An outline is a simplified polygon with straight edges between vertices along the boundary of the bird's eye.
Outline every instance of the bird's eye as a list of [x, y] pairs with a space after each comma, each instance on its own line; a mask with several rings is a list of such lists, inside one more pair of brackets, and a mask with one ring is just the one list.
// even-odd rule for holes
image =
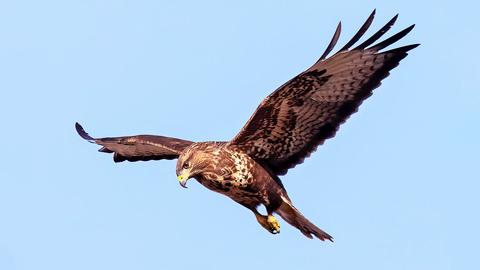
[[183, 165], [183, 169], [188, 169], [190, 167], [190, 163], [189, 162], [185, 162]]

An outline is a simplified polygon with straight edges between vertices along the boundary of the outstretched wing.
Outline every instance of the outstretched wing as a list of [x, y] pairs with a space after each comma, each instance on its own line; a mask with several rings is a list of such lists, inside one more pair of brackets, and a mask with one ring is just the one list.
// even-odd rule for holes
[[114, 153], [113, 158], [115, 162], [132, 161], [142, 161], [166, 159], [170, 160], [178, 158], [183, 149], [184, 149], [194, 142], [169, 137], [149, 135], [143, 135], [119, 137], [99, 138], [92, 138], [83, 128], [80, 124], [76, 123], [75, 127], [79, 135], [84, 139], [90, 142], [103, 146], [99, 151], [107, 153]]
[[349, 48], [356, 43], [367, 30], [374, 18], [375, 9], [365, 23], [349, 42], [330, 58], [325, 59], [337, 42], [341, 29], [341, 24], [339, 24], [333, 37], [325, 52], [315, 64], [307, 70], [290, 80], [264, 99], [244, 127], [230, 143], [237, 146], [278, 175], [286, 174], [288, 170], [299, 164], [329, 138], [333, 137], [341, 124], [345, 122], [351, 114], [357, 111], [362, 101], [369, 97], [374, 89], [381, 84], [381, 80], [389, 75], [389, 71], [396, 67], [403, 58], [407, 56], [407, 52], [420, 44], [415, 44], [380, 52], [384, 48], [396, 42], [413, 29], [413, 25], [385, 40], [373, 45], [379, 38], [389, 30], [396, 20], [398, 15], [393, 18], [383, 27], [363, 43], [351, 50]]

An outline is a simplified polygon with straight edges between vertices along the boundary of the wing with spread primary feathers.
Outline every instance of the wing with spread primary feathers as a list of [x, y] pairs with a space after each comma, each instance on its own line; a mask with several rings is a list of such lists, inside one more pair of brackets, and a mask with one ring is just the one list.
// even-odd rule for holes
[[130, 161], [142, 161], [166, 159], [177, 159], [182, 150], [192, 144], [194, 142], [169, 137], [150, 135], [143, 135], [119, 137], [101, 138], [92, 138], [89, 134], [85, 132], [83, 128], [80, 124], [76, 123], [75, 127], [79, 135], [84, 139], [90, 142], [103, 146], [99, 151], [107, 153], [114, 153], [113, 158], [115, 162]]
[[388, 38], [381, 42], [374, 44], [379, 38], [389, 30], [396, 20], [398, 15], [391, 19], [386, 25], [357, 47], [350, 49], [364, 34], [373, 20], [375, 12], [374, 10], [365, 23], [349, 42], [331, 57], [325, 59], [337, 42], [341, 29], [340, 23], [333, 37], [325, 52], [315, 64], [307, 70], [290, 80], [264, 99], [247, 123], [230, 143], [239, 147], [252, 157], [266, 166], [276, 174], [281, 175], [286, 174], [288, 170], [299, 164], [329, 138], [333, 137], [341, 124], [345, 122], [351, 114], [355, 113], [362, 102], [371, 95], [373, 90], [381, 84], [381, 80], [388, 76], [390, 71], [397, 66], [402, 59], [407, 56], [407, 52], [420, 44], [414, 44], [385, 51], [381, 50], [401, 39], [413, 29], [413, 25]]

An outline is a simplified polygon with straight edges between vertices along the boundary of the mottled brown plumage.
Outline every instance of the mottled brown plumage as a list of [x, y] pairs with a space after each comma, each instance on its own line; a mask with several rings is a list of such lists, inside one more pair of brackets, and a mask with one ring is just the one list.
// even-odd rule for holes
[[[198, 143], [169, 137], [146, 135], [96, 139], [89, 136], [77, 122], [76, 129], [82, 138], [102, 146], [101, 152], [114, 153], [114, 162], [167, 159], [178, 159], [176, 171], [181, 185], [186, 188], [187, 179], [194, 178], [207, 188], [225, 195], [253, 211], [260, 225], [273, 233], [278, 233], [280, 227], [272, 213], [276, 213], [307, 236], [332, 241], [332, 237], [307, 220], [293, 205], [278, 176], [286, 174], [288, 170], [301, 163], [327, 139], [333, 137], [338, 129], [372, 92], [409, 51], [419, 45], [415, 44], [384, 51], [381, 50], [396, 42], [413, 29], [413, 25], [379, 43], [374, 43], [389, 30], [398, 17], [393, 18], [382, 28], [354, 49], [350, 49], [365, 33], [373, 21], [375, 10], [353, 38], [335, 54], [327, 58], [339, 38], [341, 27], [340, 23], [326, 50], [315, 64], [280, 87], [266, 98], [262, 102], [241, 131], [229, 142], [204, 142]], [[265, 205], [268, 216], [261, 215], [257, 210], [258, 205]]]

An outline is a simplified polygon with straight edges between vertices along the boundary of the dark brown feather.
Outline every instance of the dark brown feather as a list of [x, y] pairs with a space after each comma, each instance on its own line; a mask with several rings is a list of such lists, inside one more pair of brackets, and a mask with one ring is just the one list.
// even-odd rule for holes
[[385, 34], [385, 33], [389, 31], [390, 29], [394, 24], [398, 18], [398, 14], [397, 14], [380, 29], [369, 38], [354, 49], [355, 50], [359, 50], [364, 49], [372, 44]]
[[363, 36], [370, 26], [373, 21], [376, 11], [377, 10], [373, 10], [369, 17], [358, 31], [351, 39], [346, 45], [339, 50], [339, 52], [347, 50], [353, 45]]
[[336, 30], [329, 44], [324, 52], [321, 56], [317, 61], [317, 63], [325, 59], [335, 46], [338, 41], [339, 37], [341, 33], [341, 22], [339, 22], [337, 26]]
[[[388, 76], [390, 71], [399, 64], [400, 60], [406, 57], [408, 51], [414, 48], [419, 44], [410, 45], [383, 52], [378, 51], [394, 43], [407, 34], [414, 26], [409, 27], [388, 39], [369, 48], [364, 49], [379, 38], [393, 25], [397, 16], [392, 19], [379, 31], [357, 48], [350, 50], [346, 50], [361, 37], [371, 23], [374, 13], [373, 11], [369, 18], [353, 38], [344, 48], [326, 60], [319, 61], [307, 70], [284, 84], [265, 99], [260, 105], [244, 127], [230, 143], [239, 147], [252, 157], [278, 175], [286, 174], [288, 170], [299, 164], [327, 139], [333, 137], [341, 124], [345, 122], [351, 114], [357, 111], [362, 102], [371, 95], [373, 90], [381, 84], [381, 80]], [[335, 44], [337, 39], [338, 28], [331, 44]], [[332, 49], [328, 45], [327, 54]]]
[[130, 161], [142, 161], [166, 159], [176, 159], [183, 150], [194, 142], [169, 137], [149, 135], [142, 135], [118, 137], [98, 138], [91, 137], [83, 128], [80, 124], [76, 123], [75, 127], [79, 135], [84, 139], [90, 142], [103, 146], [99, 151], [106, 153], [114, 153], [113, 158], [115, 162]]

